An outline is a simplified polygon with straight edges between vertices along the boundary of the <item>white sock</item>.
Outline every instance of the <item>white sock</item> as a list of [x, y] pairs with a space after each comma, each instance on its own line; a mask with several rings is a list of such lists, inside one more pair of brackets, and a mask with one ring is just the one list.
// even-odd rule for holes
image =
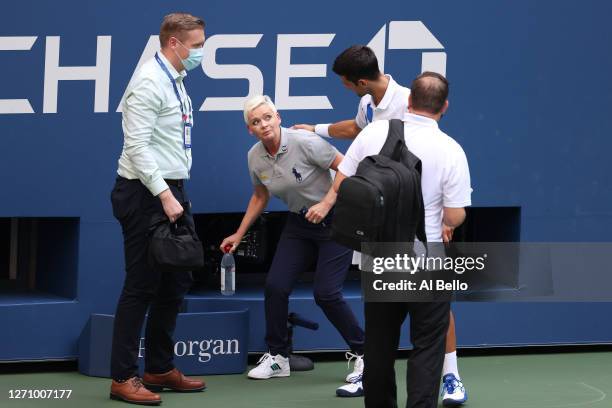
[[454, 374], [457, 379], [460, 380], [459, 372], [458, 371], [457, 358], [456, 351], [448, 353], [445, 354], [443, 368], [443, 376], [447, 374]]

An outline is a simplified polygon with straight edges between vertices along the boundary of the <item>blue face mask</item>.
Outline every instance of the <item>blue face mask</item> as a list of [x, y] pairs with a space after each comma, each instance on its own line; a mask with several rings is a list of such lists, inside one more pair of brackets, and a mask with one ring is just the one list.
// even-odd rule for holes
[[[189, 71], [197, 67], [201, 64], [203, 57], [203, 48], [199, 48], [195, 49], [188, 49], [190, 55], [185, 59], [181, 58], [181, 62], [184, 68]], [[187, 49], [178, 39], [177, 40], [183, 48]]]

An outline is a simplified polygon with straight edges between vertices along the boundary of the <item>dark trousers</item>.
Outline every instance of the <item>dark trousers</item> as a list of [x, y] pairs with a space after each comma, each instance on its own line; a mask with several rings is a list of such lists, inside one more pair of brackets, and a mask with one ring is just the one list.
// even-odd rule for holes
[[314, 279], [314, 300], [322, 309], [329, 321], [334, 325], [353, 352], [363, 354], [364, 334], [350, 308], [345, 302], [341, 291], [352, 259], [352, 251], [330, 239], [330, 225], [312, 224], [297, 214], [289, 213], [286, 224], [280, 238], [272, 264], [267, 276], [265, 291], [266, 340], [271, 354], [288, 355], [288, 331], [287, 327], [288, 309], [288, 298], [298, 277], [316, 260], [316, 269]]
[[[126, 272], [124, 284], [115, 315], [111, 359], [111, 376], [114, 380], [122, 381], [138, 374], [137, 362], [141, 332], [147, 310], [148, 315], [145, 333], [145, 368], [147, 372], [159, 374], [173, 369], [173, 356], [174, 344], [172, 338], [176, 323], [176, 319], [184, 297], [192, 283], [191, 273], [162, 273], [151, 268], [147, 261], [148, 239], [147, 235], [152, 217], [157, 214], [164, 214], [160, 199], [152, 195], [139, 180], [129, 180], [119, 177], [111, 194], [111, 199], [114, 215], [121, 224], [124, 240], [124, 251]], [[169, 186], [176, 200], [183, 205], [185, 221], [193, 223], [189, 202], [183, 188]]]
[[433, 302], [421, 303], [415, 302], [399, 303], [365, 302], [366, 341], [365, 346], [365, 367], [363, 381], [365, 397], [365, 406], [369, 408], [397, 408], [395, 372], [394, 365], [399, 342], [401, 326], [408, 313], [410, 314], [410, 336], [413, 348], [408, 361], [407, 376], [407, 386], [408, 398], [406, 408], [437, 408], [440, 380], [445, 352], [446, 333], [449, 325], [450, 302]]

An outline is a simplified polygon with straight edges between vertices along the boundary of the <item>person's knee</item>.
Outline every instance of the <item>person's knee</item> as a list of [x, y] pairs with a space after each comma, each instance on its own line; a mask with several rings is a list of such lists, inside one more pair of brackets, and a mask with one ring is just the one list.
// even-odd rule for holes
[[183, 303], [185, 294], [181, 293], [173, 293], [169, 294], [158, 295], [152, 300], [151, 305], [151, 309], [168, 310], [179, 310]]
[[334, 291], [315, 289], [314, 294], [314, 299], [317, 305], [322, 306], [329, 304], [340, 302], [343, 299], [341, 291]]
[[193, 279], [192, 274], [189, 272], [184, 274], [177, 280], [175, 284], [175, 288], [174, 292], [176, 293], [177, 297], [184, 297], [189, 291], [193, 285], [194, 280]]
[[124, 287], [121, 296], [122, 300], [128, 301], [136, 299], [150, 301], [157, 295], [158, 286], [152, 282], [148, 282], [135, 285], [131, 285]]
[[283, 285], [282, 285], [277, 282], [268, 280], [266, 283], [264, 292], [266, 298], [288, 298], [290, 290]]

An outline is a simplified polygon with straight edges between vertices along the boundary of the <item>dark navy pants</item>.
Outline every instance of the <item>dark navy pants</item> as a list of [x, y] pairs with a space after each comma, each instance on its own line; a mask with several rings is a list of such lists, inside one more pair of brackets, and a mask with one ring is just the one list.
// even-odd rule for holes
[[346, 303], [341, 292], [352, 258], [352, 251], [330, 239], [329, 219], [326, 225], [312, 224], [299, 215], [289, 212], [286, 224], [280, 238], [272, 264], [267, 276], [265, 291], [266, 341], [271, 354], [288, 355], [288, 331], [287, 327], [288, 311], [288, 298], [300, 274], [316, 261], [316, 269], [314, 279], [314, 300], [322, 309], [326, 316], [339, 332], [353, 352], [363, 354], [364, 340], [364, 332], [359, 325], [352, 311]]
[[368, 335], [365, 347], [365, 369], [363, 379], [365, 408], [398, 408], [394, 365], [401, 335], [401, 328], [406, 316], [410, 314], [410, 339], [413, 346], [408, 363], [406, 383], [408, 397], [406, 408], [436, 408], [438, 404], [438, 397], [445, 353], [446, 335], [448, 329], [450, 312], [450, 303], [446, 301], [436, 301], [432, 302], [365, 302], [365, 322]]
[[[138, 374], [137, 362], [139, 351], [141, 330], [148, 310], [145, 334], [145, 371], [155, 374], [164, 373], [173, 369], [174, 343], [172, 338], [178, 314], [184, 298], [192, 283], [191, 272], [175, 273], [163, 273], [150, 267], [147, 260], [148, 240], [148, 233], [152, 217], [156, 215], [165, 215], [160, 199], [152, 195], [139, 180], [129, 180], [119, 177], [111, 194], [114, 215], [120, 222], [124, 238], [124, 251], [126, 272], [123, 289], [117, 305], [114, 324], [111, 358], [111, 375], [114, 380], [123, 381]], [[183, 187], [170, 186], [173, 195], [184, 207], [184, 217], [187, 222], [193, 223], [188, 197]]]

